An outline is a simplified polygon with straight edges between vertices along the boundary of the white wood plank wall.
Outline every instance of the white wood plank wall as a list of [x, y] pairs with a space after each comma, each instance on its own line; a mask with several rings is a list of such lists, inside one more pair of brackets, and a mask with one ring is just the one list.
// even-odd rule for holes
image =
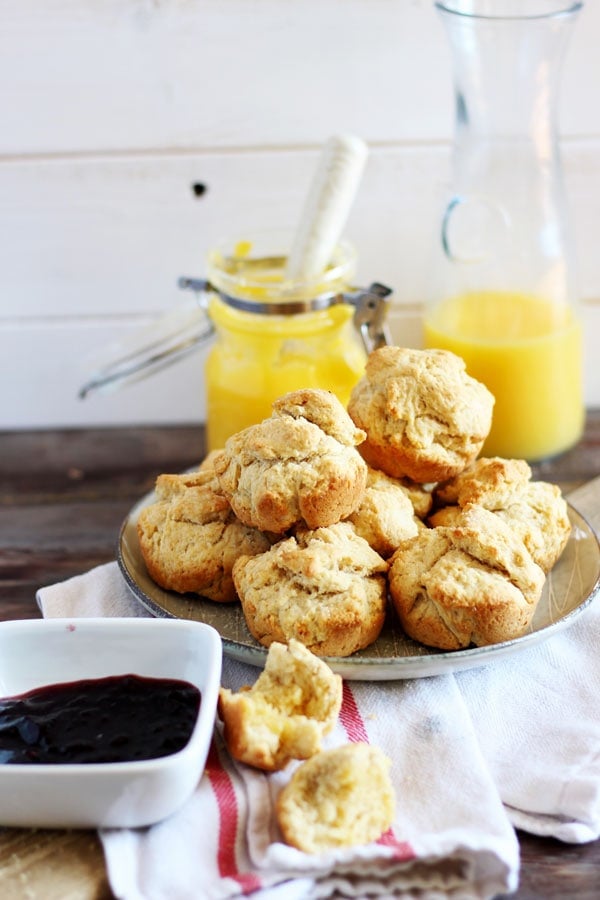
[[[90, 372], [90, 353], [134, 331], [179, 301], [176, 280], [179, 274], [202, 274], [206, 249], [224, 235], [272, 227], [290, 229], [296, 221], [322, 143], [333, 131], [351, 131], [363, 137], [371, 147], [367, 168], [346, 232], [360, 252], [360, 278], [385, 281], [396, 289], [392, 326], [398, 343], [415, 344], [419, 339], [419, 307], [427, 291], [427, 259], [437, 230], [439, 195], [448, 175], [453, 108], [449, 52], [445, 35], [430, 0], [18, 0], [0, 0], [0, 429], [199, 421], [204, 417], [202, 353], [120, 393], [79, 401], [77, 391]], [[588, 0], [573, 32], [563, 72], [560, 111], [561, 147], [577, 249], [587, 348], [586, 401], [600, 405], [600, 373], [596, 348], [600, 338], [600, 53], [600, 4]], [[193, 193], [195, 183], [207, 188], [201, 197]]]

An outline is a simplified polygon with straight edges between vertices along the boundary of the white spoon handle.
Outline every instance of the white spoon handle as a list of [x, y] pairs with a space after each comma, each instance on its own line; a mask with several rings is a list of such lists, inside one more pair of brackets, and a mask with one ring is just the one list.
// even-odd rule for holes
[[352, 135], [335, 135], [326, 142], [306, 200], [302, 216], [289, 255], [285, 274], [288, 279], [296, 281], [308, 281], [317, 277], [325, 270], [331, 259], [332, 252], [340, 239], [363, 172], [367, 156], [367, 145], [360, 139]]

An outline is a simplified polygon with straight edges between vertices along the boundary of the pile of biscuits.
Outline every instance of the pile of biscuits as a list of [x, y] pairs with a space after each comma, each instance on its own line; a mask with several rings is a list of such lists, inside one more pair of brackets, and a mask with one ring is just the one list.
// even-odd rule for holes
[[375, 642], [391, 605], [407, 635], [428, 646], [448, 650], [500, 642], [520, 636], [532, 620], [546, 576], [562, 552], [570, 533], [567, 505], [556, 485], [531, 481], [531, 468], [522, 460], [477, 458], [491, 427], [494, 399], [485, 386], [469, 376], [461, 359], [448, 351], [384, 347], [370, 354], [364, 376], [353, 391], [347, 410], [330, 391], [304, 389], [279, 397], [269, 418], [232, 436], [223, 449], [209, 455], [198, 471], [184, 475], [160, 475], [156, 485], [157, 501], [142, 511], [137, 522], [141, 551], [151, 577], [165, 589], [199, 594], [216, 602], [240, 602], [250, 632], [263, 646], [297, 640], [317, 656], [347, 656]]

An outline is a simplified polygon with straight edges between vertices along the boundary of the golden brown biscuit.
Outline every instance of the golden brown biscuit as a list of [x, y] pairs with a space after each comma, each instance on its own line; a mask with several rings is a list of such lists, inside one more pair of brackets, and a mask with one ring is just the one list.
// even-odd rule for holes
[[418, 350], [387, 346], [372, 352], [367, 361], [365, 375], [353, 389], [348, 407], [349, 412], [356, 425], [367, 433], [367, 438], [360, 446], [360, 452], [368, 463], [394, 477], [407, 477], [418, 483], [438, 482], [455, 476], [476, 458], [491, 427], [494, 398], [484, 385], [467, 375], [464, 361], [453, 353], [442, 350]]
[[437, 504], [444, 505], [456, 504], [463, 507], [473, 503], [492, 510], [504, 508], [516, 500], [524, 491], [531, 478], [531, 470], [526, 461], [518, 459], [506, 459], [499, 457], [484, 458], [477, 460], [466, 469], [452, 479], [436, 486], [434, 490], [434, 500]]
[[431, 528], [442, 527], [452, 527], [459, 521], [462, 515], [462, 508], [457, 505], [450, 505], [438, 509], [427, 518], [427, 523]]
[[385, 558], [389, 557], [403, 541], [417, 534], [418, 530], [424, 526], [420, 519], [416, 516], [413, 505], [405, 488], [397, 479], [393, 479], [381, 471], [369, 468], [365, 493], [358, 509], [347, 519], [353, 526], [358, 534], [365, 539], [378, 554]]
[[389, 576], [391, 598], [403, 628], [409, 636], [429, 646], [451, 650], [497, 643], [521, 636], [530, 623], [541, 594], [544, 582], [544, 572], [533, 560], [520, 538], [495, 513], [474, 505], [466, 508], [453, 526], [422, 530], [417, 536], [400, 547], [392, 557]]
[[276, 804], [276, 817], [285, 842], [307, 853], [319, 853], [338, 847], [365, 845], [377, 839], [392, 825], [395, 815], [395, 796], [389, 773], [391, 762], [378, 747], [362, 743], [352, 743], [322, 752], [300, 765], [278, 796]]
[[306, 389], [285, 395], [274, 403], [271, 417], [234, 435], [227, 441], [224, 451], [216, 457], [214, 464], [221, 488], [241, 521], [262, 530], [282, 534], [298, 524], [316, 528], [333, 524], [348, 516], [359, 504], [365, 489], [367, 468], [356, 447], [364, 437], [364, 433], [356, 428], [341, 403], [330, 391]]
[[208, 487], [216, 494], [214, 502], [219, 505], [223, 504], [228, 505], [220, 490], [214, 472], [211, 467], [206, 467], [179, 474], [160, 474], [157, 478], [155, 484], [155, 494], [159, 500], [169, 500], [184, 494], [191, 488], [201, 488]]
[[220, 688], [218, 710], [224, 725], [224, 739], [231, 755], [242, 762], [267, 771], [281, 770], [292, 759], [306, 759], [321, 750], [323, 736], [333, 728], [340, 710], [342, 699], [342, 679], [298, 641], [293, 640], [286, 646], [280, 643], [271, 643], [264, 669], [253, 686], [236, 693], [224, 688]]
[[384, 622], [386, 606], [386, 578], [387, 564], [346, 521], [328, 527], [314, 530], [299, 529], [294, 536], [280, 541], [268, 551], [253, 557], [243, 556], [234, 563], [233, 577], [249, 630], [260, 643], [268, 647], [273, 641], [286, 642], [296, 638], [318, 656], [346, 656], [372, 643], [378, 637]]
[[250, 555], [265, 551], [271, 545], [268, 537], [257, 530], [245, 526], [237, 519], [224, 495], [220, 491], [213, 473], [208, 469], [182, 475], [163, 474], [159, 476], [156, 483], [157, 501], [142, 510], [138, 518], [137, 529], [141, 552], [150, 577], [163, 588], [181, 593], [192, 592], [218, 602], [230, 602], [237, 599], [231, 573], [235, 560], [242, 554]]
[[394, 482], [402, 488], [412, 503], [415, 513], [421, 520], [425, 520], [431, 510], [433, 503], [433, 499], [432, 490], [436, 483], [428, 484], [419, 484], [407, 478], [395, 478]]
[[475, 503], [492, 510], [508, 523], [525, 544], [533, 559], [545, 572], [549, 572], [560, 556], [568, 540], [571, 530], [567, 504], [557, 485], [541, 481], [530, 482], [531, 471], [526, 461], [495, 458], [482, 458], [455, 478], [435, 488], [434, 494], [436, 502], [444, 502], [457, 505], [443, 506], [428, 518], [428, 524], [434, 527], [453, 525], [460, 516], [460, 508]]
[[198, 467], [200, 471], [206, 471], [206, 470], [214, 472], [214, 462], [221, 450], [214, 449], [208, 452], [201, 462]]
[[550, 571], [557, 561], [565, 548], [571, 532], [571, 525], [568, 513], [568, 505], [557, 485], [541, 481], [536, 481], [529, 484], [518, 499], [504, 509], [497, 510], [497, 515], [521, 538], [535, 562], [546, 572]]

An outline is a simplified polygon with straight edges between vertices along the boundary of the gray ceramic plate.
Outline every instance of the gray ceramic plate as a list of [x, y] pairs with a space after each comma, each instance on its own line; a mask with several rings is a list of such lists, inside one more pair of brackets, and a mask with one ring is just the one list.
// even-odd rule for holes
[[[596, 534], [575, 508], [568, 507], [573, 530], [563, 554], [546, 581], [542, 597], [529, 631], [520, 638], [494, 645], [449, 652], [432, 650], [406, 637], [391, 613], [376, 643], [348, 658], [326, 658], [332, 668], [346, 679], [370, 681], [404, 679], [429, 676], [480, 666], [546, 639], [572, 623], [591, 603], [600, 590], [600, 546]], [[141, 509], [155, 500], [154, 493], [149, 493], [136, 504], [123, 524], [119, 537], [118, 562], [129, 588], [140, 603], [155, 616], [197, 620], [213, 626], [221, 635], [224, 653], [231, 658], [260, 667], [264, 666], [267, 650], [249, 634], [240, 604], [218, 604], [193, 595], [182, 595], [162, 589], [150, 579], [140, 552], [136, 529], [137, 518]]]

